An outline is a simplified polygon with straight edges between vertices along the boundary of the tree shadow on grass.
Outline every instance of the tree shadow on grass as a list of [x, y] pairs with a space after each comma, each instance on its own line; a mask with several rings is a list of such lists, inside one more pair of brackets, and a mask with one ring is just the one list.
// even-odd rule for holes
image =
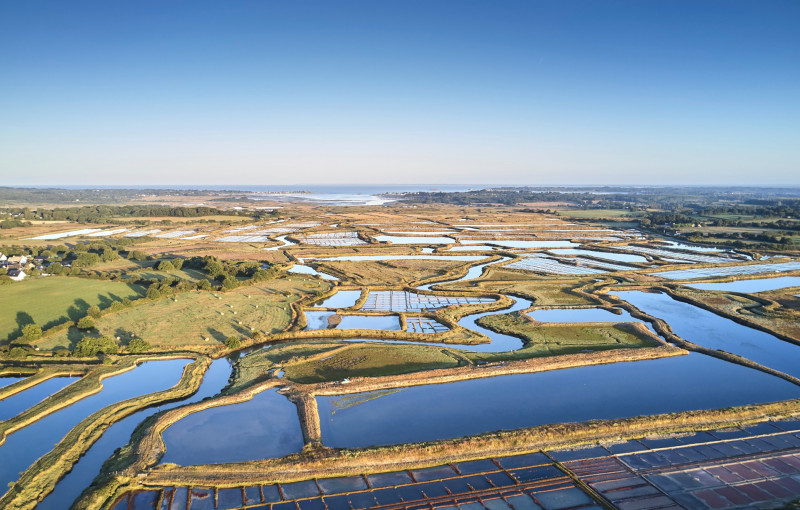
[[16, 315], [16, 319], [17, 328], [9, 333], [4, 342], [10, 342], [22, 336], [22, 330], [25, 326], [30, 324], [34, 324], [35, 322], [32, 316], [26, 312], [22, 311], [18, 311]]
[[97, 296], [99, 308], [104, 309], [108, 308], [112, 303], [113, 301], [109, 296], [102, 294], [98, 294]]
[[74, 302], [67, 310], [67, 315], [71, 321], [76, 321], [85, 316], [87, 311], [90, 306], [84, 299], [78, 298]]
[[210, 336], [215, 340], [221, 343], [224, 343], [227, 337], [226, 338], [225, 334], [220, 331], [216, 329], [208, 327], [207, 330]]

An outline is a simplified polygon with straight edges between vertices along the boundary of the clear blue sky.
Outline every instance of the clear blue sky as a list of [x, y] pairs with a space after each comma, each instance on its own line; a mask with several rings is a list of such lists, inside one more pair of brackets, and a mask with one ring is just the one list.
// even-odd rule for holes
[[0, 174], [5, 184], [283, 184], [324, 183], [669, 184], [800, 184], [800, 1], [725, 0], [537, 1], [402, 0], [324, 1], [9, 0], [0, 3]]

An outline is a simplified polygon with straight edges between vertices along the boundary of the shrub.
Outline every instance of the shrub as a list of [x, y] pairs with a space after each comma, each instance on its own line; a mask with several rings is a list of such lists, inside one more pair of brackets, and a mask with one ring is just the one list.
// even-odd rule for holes
[[172, 260], [171, 259], [171, 263], [175, 269], [179, 270], [181, 269], [183, 265], [184, 259], [180, 258], [176, 258]]
[[95, 319], [100, 317], [101, 316], [101, 312], [100, 308], [96, 305], [92, 305], [94, 306], [90, 306], [87, 310], [87, 315]]
[[134, 250], [135, 251], [130, 251], [127, 256], [128, 260], [141, 261], [147, 260], [147, 255], [143, 252], [142, 251]]
[[157, 270], [162, 271], [170, 271], [175, 269], [174, 265], [169, 261], [164, 260], [160, 262], [157, 267]]
[[223, 289], [228, 290], [235, 288], [239, 285], [238, 281], [235, 277], [228, 275], [223, 280], [221, 285]]
[[211, 284], [208, 280], [204, 279], [200, 279], [196, 284], [197, 289], [202, 290], [210, 290], [211, 288]]
[[133, 354], [142, 353], [148, 351], [153, 347], [149, 343], [140, 338], [134, 338], [128, 343], [127, 348], [128, 352]]
[[27, 341], [36, 340], [42, 336], [42, 329], [38, 325], [32, 324], [28, 324], [22, 328], [22, 338]]
[[229, 349], [238, 349], [241, 345], [241, 341], [239, 337], [237, 336], [230, 336], [226, 339], [225, 343], [225, 347]]
[[13, 359], [18, 359], [25, 358], [29, 353], [28, 349], [21, 347], [16, 346], [9, 349], [8, 356]]
[[79, 341], [72, 354], [77, 357], [87, 357], [94, 356], [101, 353], [106, 354], [113, 354], [117, 352], [118, 347], [114, 339], [105, 336], [103, 337], [85, 337]]
[[89, 330], [95, 328], [95, 323], [93, 318], [87, 316], [78, 320], [76, 325], [78, 329], [83, 330]]
[[161, 293], [158, 288], [158, 284], [154, 283], [148, 287], [148, 289], [146, 295], [147, 298], [153, 300], [157, 299], [161, 297]]

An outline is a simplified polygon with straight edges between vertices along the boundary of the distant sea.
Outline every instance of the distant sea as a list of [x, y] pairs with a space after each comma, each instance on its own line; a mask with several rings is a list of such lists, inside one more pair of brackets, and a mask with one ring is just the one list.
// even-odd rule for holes
[[161, 185], [157, 184], [145, 185], [139, 184], [135, 185], [57, 185], [41, 186], [31, 185], [18, 187], [39, 188], [86, 189], [147, 189], [170, 190], [201, 190], [224, 191], [263, 192], [288, 193], [297, 192], [307, 192], [317, 194], [371, 195], [388, 193], [425, 192], [459, 192], [483, 189], [497, 185], [485, 184], [463, 185], [452, 185], [448, 184], [436, 185], [427, 184], [389, 185], [306, 185], [302, 184], [292, 185], [250, 185], [246, 184], [234, 185]]

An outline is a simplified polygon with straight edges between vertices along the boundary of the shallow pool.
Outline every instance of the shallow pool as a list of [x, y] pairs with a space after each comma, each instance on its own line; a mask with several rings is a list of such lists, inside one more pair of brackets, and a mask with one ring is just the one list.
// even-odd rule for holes
[[211, 408], [189, 415], [166, 429], [163, 434], [167, 450], [161, 462], [185, 465], [250, 461], [283, 456], [300, 451], [304, 445], [296, 406], [273, 389], [268, 389], [256, 395], [250, 401]]
[[[361, 329], [384, 330], [400, 330], [401, 327], [398, 315], [375, 316], [361, 315], [340, 315], [341, 321], [334, 329]], [[329, 318], [335, 315], [335, 312], [317, 311], [309, 311], [305, 311], [307, 322], [306, 330], [312, 330], [329, 329], [328, 324]]]
[[762, 292], [784, 288], [800, 286], [800, 277], [778, 277], [776, 278], [771, 278], [747, 280], [742, 280], [729, 282], [686, 284], [687, 287], [703, 290], [722, 291], [749, 293], [753, 293]]
[[359, 298], [361, 294], [361, 290], [354, 290], [344, 291], [340, 290], [316, 306], [327, 308], [335, 308], [339, 309], [352, 307]]

